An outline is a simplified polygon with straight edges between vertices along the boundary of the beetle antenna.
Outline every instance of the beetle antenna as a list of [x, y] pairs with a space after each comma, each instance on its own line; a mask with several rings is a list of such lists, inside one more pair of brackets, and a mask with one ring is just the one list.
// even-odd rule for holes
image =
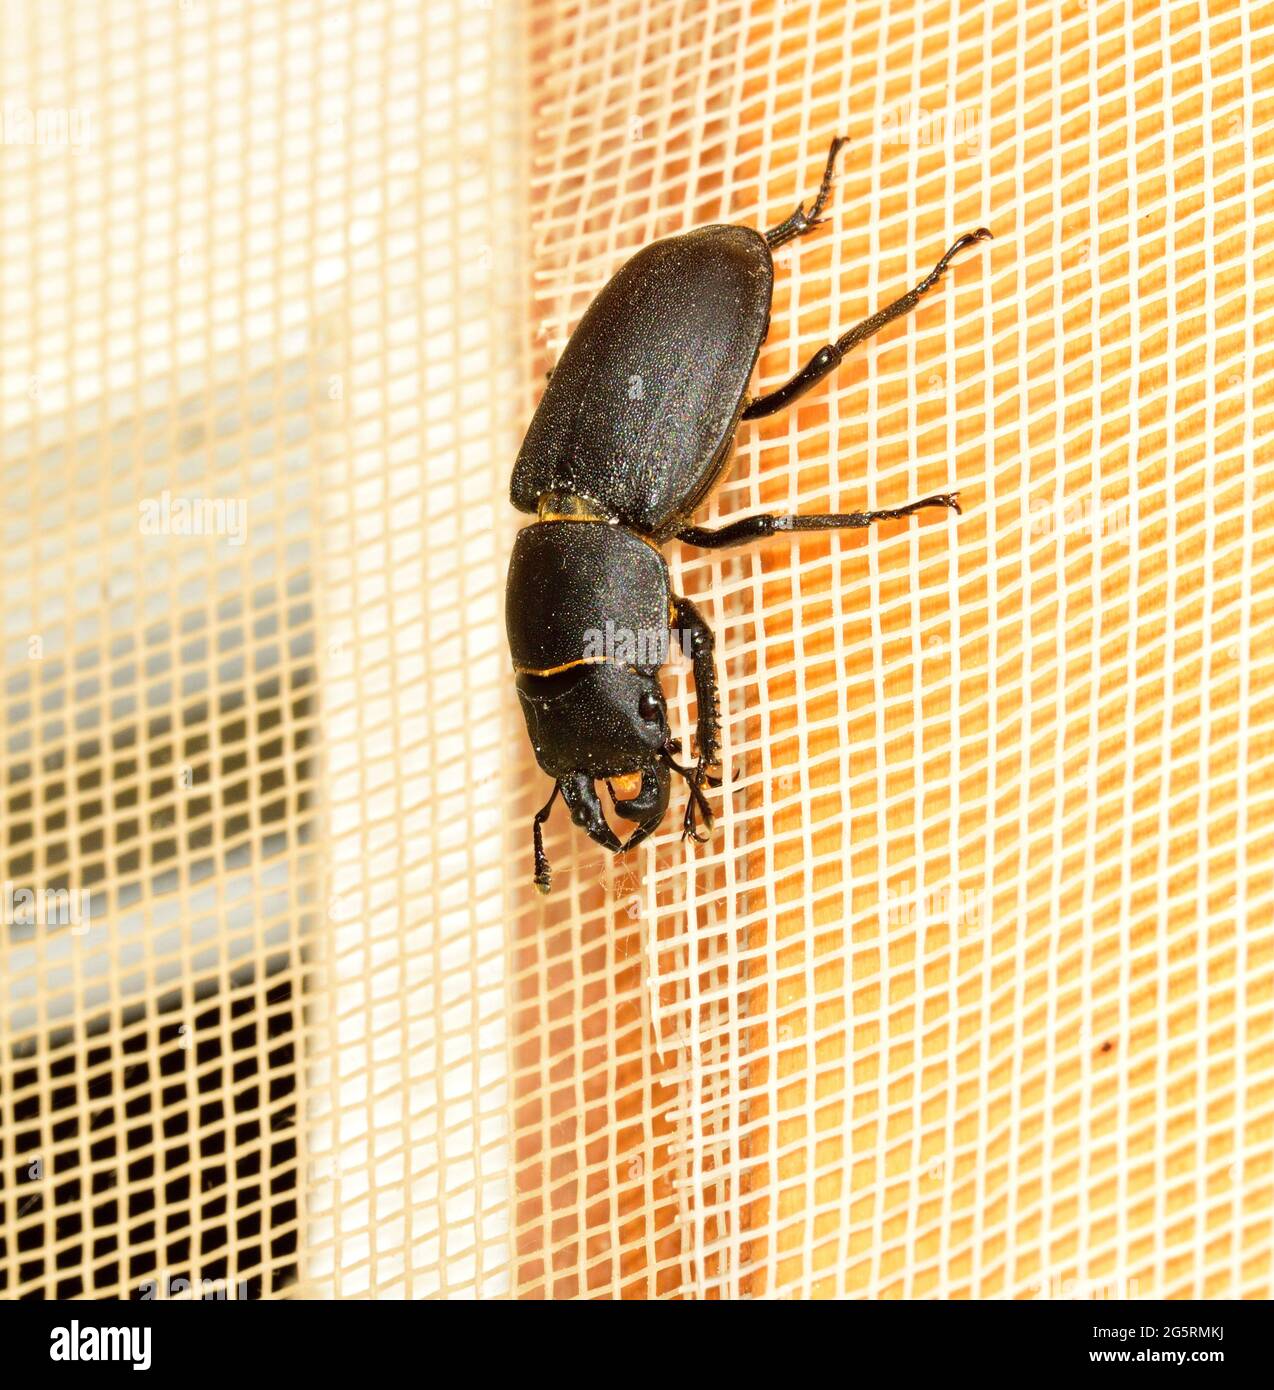
[[542, 825], [546, 822], [561, 788], [559, 782], [555, 781], [553, 791], [547, 802], [535, 816], [533, 824], [533, 841], [535, 872], [534, 884], [539, 893], [546, 894], [550, 891], [552, 879], [551, 870], [543, 846]]

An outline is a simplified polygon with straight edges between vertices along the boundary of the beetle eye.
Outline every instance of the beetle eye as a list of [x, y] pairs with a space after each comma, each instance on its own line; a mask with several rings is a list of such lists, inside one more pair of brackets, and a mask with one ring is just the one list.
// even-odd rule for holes
[[660, 713], [660, 705], [657, 697], [653, 692], [647, 691], [641, 695], [638, 706], [638, 713], [642, 719], [652, 722], [657, 719]]

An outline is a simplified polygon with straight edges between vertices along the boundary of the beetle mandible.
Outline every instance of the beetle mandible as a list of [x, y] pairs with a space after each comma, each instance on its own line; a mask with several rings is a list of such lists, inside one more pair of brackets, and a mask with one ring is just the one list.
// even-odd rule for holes
[[[661, 546], [672, 539], [704, 548], [730, 547], [780, 533], [863, 527], [933, 506], [960, 511], [956, 493], [933, 495], [897, 508], [833, 515], [758, 515], [711, 530], [689, 524], [730, 461], [737, 425], [784, 409], [837, 368], [851, 349], [917, 305], [961, 250], [992, 235], [982, 227], [959, 237], [917, 286], [819, 350], [788, 382], [750, 401], [747, 387], [769, 326], [774, 274], [773, 250], [821, 225], [843, 137], [832, 140], [817, 198], [765, 233], [739, 225], [712, 225], [652, 243], [630, 258], [592, 301], [553, 369], [516, 460], [510, 488], [513, 506], [537, 518], [517, 534], [506, 590], [506, 624], [519, 697], [538, 764], [555, 783], [548, 801], [533, 818], [534, 883], [544, 893], [551, 884], [541, 830], [560, 792], [575, 823], [606, 849], [620, 854], [648, 838], [666, 815], [672, 771], [689, 785], [682, 835], [704, 843], [714, 827], [705, 789], [719, 786], [720, 721], [712, 632], [694, 603], [673, 593]], [[692, 767], [678, 763], [658, 674], [676, 633], [690, 656], [697, 703], [696, 758]], [[617, 815], [637, 825], [622, 843], [603, 815], [595, 780], [605, 780]]]

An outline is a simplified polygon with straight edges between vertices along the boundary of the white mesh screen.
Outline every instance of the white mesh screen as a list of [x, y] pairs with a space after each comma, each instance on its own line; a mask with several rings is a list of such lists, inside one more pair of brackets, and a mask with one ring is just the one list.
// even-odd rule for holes
[[[1271, 8], [1247, 5], [674, 3], [202, 4], [19, 7], [4, 18], [0, 375], [5, 497], [0, 1292], [107, 1297], [219, 1281], [256, 1297], [1270, 1296], [1274, 1245], [1274, 566], [1259, 463], [1268, 463]], [[636, 247], [711, 220], [773, 225], [814, 193], [833, 134], [849, 135], [825, 228], [779, 252], [774, 315], [757, 382], [772, 389], [821, 345], [921, 277], [957, 233], [985, 223], [997, 237], [793, 410], [740, 431], [736, 462], [702, 518], [886, 506], [958, 485], [966, 513], [713, 554], [670, 546], [673, 576], [717, 630], [727, 777], [710, 846], [680, 843], [680, 792], [662, 832], [630, 861], [610, 861], [557, 812], [547, 831], [554, 895], [531, 891], [530, 816], [546, 797], [512, 695], [502, 618], [509, 468], [541, 383], [589, 299]], [[694, 728], [687, 669], [664, 681], [679, 734]]]

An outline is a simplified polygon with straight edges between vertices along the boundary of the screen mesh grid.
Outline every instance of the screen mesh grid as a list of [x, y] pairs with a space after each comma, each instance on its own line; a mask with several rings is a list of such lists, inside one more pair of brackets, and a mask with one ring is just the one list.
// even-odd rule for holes
[[[1270, 469], [1271, 5], [560, 0], [113, 6], [109, 15], [67, 3], [5, 11], [0, 358], [5, 516], [0, 1279], [4, 1296], [677, 1297], [1269, 1297], [1274, 1279], [1274, 563], [1260, 483]], [[557, 814], [546, 829], [554, 893], [530, 888], [530, 817], [546, 798], [512, 694], [502, 614], [510, 465], [542, 381], [591, 296], [636, 248], [713, 220], [772, 226], [815, 191], [832, 135], [848, 135], [826, 227], [778, 252], [773, 320], [755, 382], [772, 390], [823, 344], [921, 277], [958, 233], [985, 224], [996, 237], [791, 411], [740, 430], [736, 459], [701, 520], [891, 505], [959, 486], [965, 513], [713, 554], [670, 546], [673, 579], [717, 632], [726, 780], [710, 845], [679, 842], [680, 806], [632, 861], [607, 858]], [[693, 730], [694, 688], [679, 663], [664, 679], [676, 732]], [[15, 893], [57, 893], [65, 921], [29, 921]], [[202, 503], [200, 533], [171, 507]]]

